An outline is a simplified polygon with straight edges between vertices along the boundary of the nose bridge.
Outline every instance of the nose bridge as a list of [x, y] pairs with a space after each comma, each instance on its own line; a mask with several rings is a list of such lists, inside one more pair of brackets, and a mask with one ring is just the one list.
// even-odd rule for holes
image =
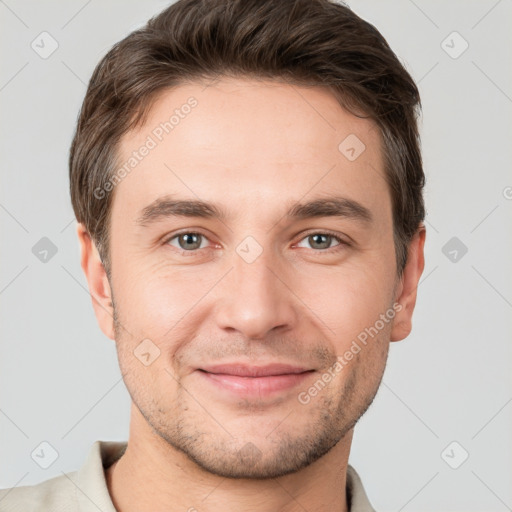
[[218, 326], [223, 329], [235, 329], [248, 338], [263, 338], [270, 330], [278, 328], [284, 329], [292, 326], [296, 319], [295, 306], [293, 302], [293, 295], [278, 277], [283, 267], [270, 248], [264, 249], [251, 237], [247, 237], [234, 251], [232, 261], [232, 268], [221, 288], [217, 306], [217, 318]]

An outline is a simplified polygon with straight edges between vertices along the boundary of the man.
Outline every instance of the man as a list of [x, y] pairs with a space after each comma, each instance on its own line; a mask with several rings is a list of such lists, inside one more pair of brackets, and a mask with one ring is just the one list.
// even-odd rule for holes
[[81, 250], [81, 264], [87, 278], [96, 317], [103, 332], [116, 343], [120, 367], [132, 401], [128, 443], [97, 441], [81, 470], [35, 485], [4, 490], [0, 496], [0, 510], [134, 511], [369, 511], [373, 510], [356, 471], [348, 462], [354, 427], [374, 399], [385, 368], [390, 341], [402, 340], [410, 333], [418, 283], [424, 267], [424, 182], [417, 125], [420, 98], [415, 84], [378, 31], [344, 6], [327, 0], [246, 1], [228, 0], [180, 0], [114, 46], [98, 65], [90, 81], [70, 153], [70, 187]]

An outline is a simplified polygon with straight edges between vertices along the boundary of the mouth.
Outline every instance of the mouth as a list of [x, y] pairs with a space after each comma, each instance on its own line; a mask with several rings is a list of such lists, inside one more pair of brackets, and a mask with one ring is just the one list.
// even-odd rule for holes
[[197, 371], [204, 380], [219, 391], [249, 398], [254, 397], [261, 398], [292, 390], [311, 376], [316, 370], [285, 364], [271, 364], [263, 366], [253, 366], [241, 364], [230, 364], [228, 365], [218, 365], [199, 368]]

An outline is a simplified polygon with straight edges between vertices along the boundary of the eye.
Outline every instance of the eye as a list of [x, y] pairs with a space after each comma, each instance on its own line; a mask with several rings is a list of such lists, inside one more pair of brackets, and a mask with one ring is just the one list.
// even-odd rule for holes
[[[331, 252], [342, 249], [344, 246], [348, 246], [349, 244], [336, 235], [332, 233], [326, 232], [315, 232], [307, 235], [299, 244], [305, 241], [310, 244], [310, 246], [318, 251], [325, 251], [329, 249], [333, 249]], [[332, 242], [334, 240], [338, 243], [332, 247]]]
[[[325, 253], [330, 254], [351, 245], [332, 232], [313, 232], [302, 238], [297, 247], [305, 242], [309, 243], [311, 249], [318, 253]], [[172, 246], [183, 254], [187, 253], [194, 254], [200, 249], [208, 248], [208, 238], [201, 233], [189, 231], [172, 235], [163, 242]], [[333, 241], [337, 242], [333, 247]]]
[[[204, 248], [202, 242], [207, 241], [206, 237], [200, 233], [192, 232], [185, 232], [173, 236], [167, 239], [165, 243], [173, 246], [180, 250], [188, 252], [193, 251]], [[176, 241], [177, 245], [174, 244], [173, 241]]]

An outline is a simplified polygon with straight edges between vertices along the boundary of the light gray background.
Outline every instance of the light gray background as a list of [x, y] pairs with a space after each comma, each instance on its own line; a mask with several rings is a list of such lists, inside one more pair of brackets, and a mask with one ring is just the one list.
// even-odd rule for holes
[[[512, 77], [510, 66], [512, 1], [353, 0], [348, 2], [354, 11], [377, 27], [419, 84], [423, 104], [422, 138], [427, 185], [426, 189], [427, 219], [426, 266], [418, 292], [413, 331], [407, 340], [392, 344], [383, 382], [374, 403], [356, 428], [350, 461], [361, 475], [370, 500], [379, 511], [512, 511], [512, 343], [512, 264], [512, 196], [511, 149]], [[35, 483], [80, 467], [94, 440], [125, 440], [128, 435], [129, 396], [121, 379], [113, 342], [104, 336], [97, 325], [79, 258], [79, 248], [68, 190], [68, 153], [77, 115], [90, 75], [99, 60], [113, 44], [169, 4], [163, 1], [24, 1], [0, 0], [1, 68], [0, 78], [2, 183], [0, 202], [1, 244], [0, 289], [1, 313], [0, 382], [0, 488]], [[55, 447], [60, 457], [47, 469], [41, 469], [30, 456], [43, 440]], [[43, 60], [30, 46], [43, 30], [49, 32], [60, 46], [51, 56]], [[58, 253], [44, 264], [31, 251], [40, 238], [47, 237], [57, 246]], [[465, 244], [469, 252], [453, 263], [442, 250], [453, 236]], [[470, 47], [455, 59], [444, 50], [457, 53], [464, 42], [450, 33], [457, 31]], [[460, 461], [465, 449], [470, 457], [457, 469], [450, 468]], [[453, 451], [442, 452], [453, 441], [459, 443]]]

